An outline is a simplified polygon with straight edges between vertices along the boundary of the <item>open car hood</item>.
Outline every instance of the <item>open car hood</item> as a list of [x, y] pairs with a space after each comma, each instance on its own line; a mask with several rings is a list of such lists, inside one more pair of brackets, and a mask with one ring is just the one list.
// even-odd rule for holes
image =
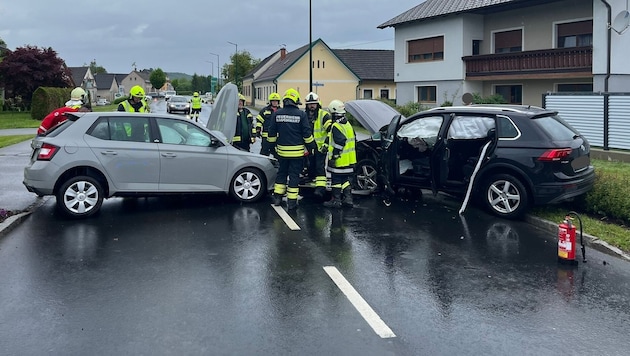
[[397, 110], [379, 100], [367, 99], [361, 100], [353, 100], [345, 102], [345, 108], [360, 124], [372, 134], [379, 132], [380, 129], [390, 124], [390, 123], [394, 117], [401, 114]]
[[238, 105], [238, 88], [232, 83], [227, 83], [219, 92], [215, 101], [206, 126], [208, 129], [222, 132], [230, 143], [235, 134]]

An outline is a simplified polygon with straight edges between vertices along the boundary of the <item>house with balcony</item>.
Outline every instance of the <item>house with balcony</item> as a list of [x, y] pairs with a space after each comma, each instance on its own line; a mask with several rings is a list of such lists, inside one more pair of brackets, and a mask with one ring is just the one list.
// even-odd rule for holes
[[542, 105], [542, 94], [549, 92], [626, 91], [630, 83], [630, 67], [624, 63], [630, 52], [630, 41], [611, 30], [612, 17], [627, 7], [626, 0], [428, 0], [377, 26], [381, 28], [393, 27], [395, 32], [394, 78], [396, 83], [398, 104], [417, 102], [429, 106], [439, 106], [446, 102], [462, 105], [464, 93], [477, 94], [485, 97], [498, 94], [508, 103]]

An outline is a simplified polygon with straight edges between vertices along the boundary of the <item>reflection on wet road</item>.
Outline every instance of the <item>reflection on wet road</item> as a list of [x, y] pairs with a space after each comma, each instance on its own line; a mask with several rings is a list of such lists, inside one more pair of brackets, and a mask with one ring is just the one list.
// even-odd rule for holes
[[[299, 229], [291, 229], [268, 201], [243, 206], [222, 195], [151, 198], [115, 198], [104, 202], [100, 215], [88, 220], [64, 220], [55, 211], [53, 198], [0, 241], [0, 315], [0, 354], [314, 354], [408, 355], [441, 354], [556, 354], [560, 349], [572, 354], [625, 354], [629, 346], [626, 329], [630, 323], [630, 264], [588, 249], [589, 262], [571, 270], [557, 266], [555, 237], [522, 222], [499, 220], [470, 207], [462, 219], [457, 213], [460, 204], [447, 198], [400, 199], [387, 208], [375, 197], [357, 197], [355, 209], [329, 210], [305, 196], [296, 212], [286, 213]], [[383, 338], [323, 267], [334, 267], [394, 335]]]

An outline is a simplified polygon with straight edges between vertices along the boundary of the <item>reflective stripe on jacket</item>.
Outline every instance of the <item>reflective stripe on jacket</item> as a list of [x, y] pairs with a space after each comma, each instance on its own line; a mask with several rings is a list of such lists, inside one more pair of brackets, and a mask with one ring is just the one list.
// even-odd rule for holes
[[332, 124], [331, 131], [329, 135], [329, 141], [331, 144], [329, 147], [329, 157], [332, 161], [332, 156], [337, 153], [340, 157], [329, 164], [328, 171], [335, 173], [341, 173], [348, 174], [353, 173], [353, 165], [356, 164], [356, 143], [354, 131], [349, 121], [343, 124], [336, 122]]

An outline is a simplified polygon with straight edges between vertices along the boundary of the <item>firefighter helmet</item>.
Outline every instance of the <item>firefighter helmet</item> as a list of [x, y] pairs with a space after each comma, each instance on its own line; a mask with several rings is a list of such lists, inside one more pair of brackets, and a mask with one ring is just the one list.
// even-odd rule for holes
[[274, 100], [278, 101], [282, 100], [281, 99], [280, 95], [276, 92], [274, 92], [269, 95], [268, 99], [270, 102]]
[[284, 94], [283, 100], [289, 100], [296, 104], [301, 104], [300, 100], [300, 96], [298, 91], [292, 88], [290, 88], [286, 90]]
[[339, 116], [344, 115], [346, 112], [344, 103], [340, 100], [334, 99], [336, 100], [331, 101], [329, 105], [328, 110], [331, 114]]
[[306, 96], [305, 103], [308, 104], [319, 104], [319, 98], [317, 94], [313, 92], [311, 92]]
[[130, 95], [133, 97], [141, 98], [141, 99], [145, 98], [145, 93], [144, 89], [140, 86], [138, 85], [134, 85], [130, 90]]
[[244, 97], [245, 96], [239, 93], [238, 96], [239, 100], [245, 102], [246, 102], [246, 98]]
[[198, 92], [194, 92], [193, 95], [194, 97], [198, 97], [199, 95], [199, 93]]
[[70, 98], [72, 100], [84, 100], [86, 95], [86, 94], [85, 90], [80, 87], [76, 87], [71, 91]]

